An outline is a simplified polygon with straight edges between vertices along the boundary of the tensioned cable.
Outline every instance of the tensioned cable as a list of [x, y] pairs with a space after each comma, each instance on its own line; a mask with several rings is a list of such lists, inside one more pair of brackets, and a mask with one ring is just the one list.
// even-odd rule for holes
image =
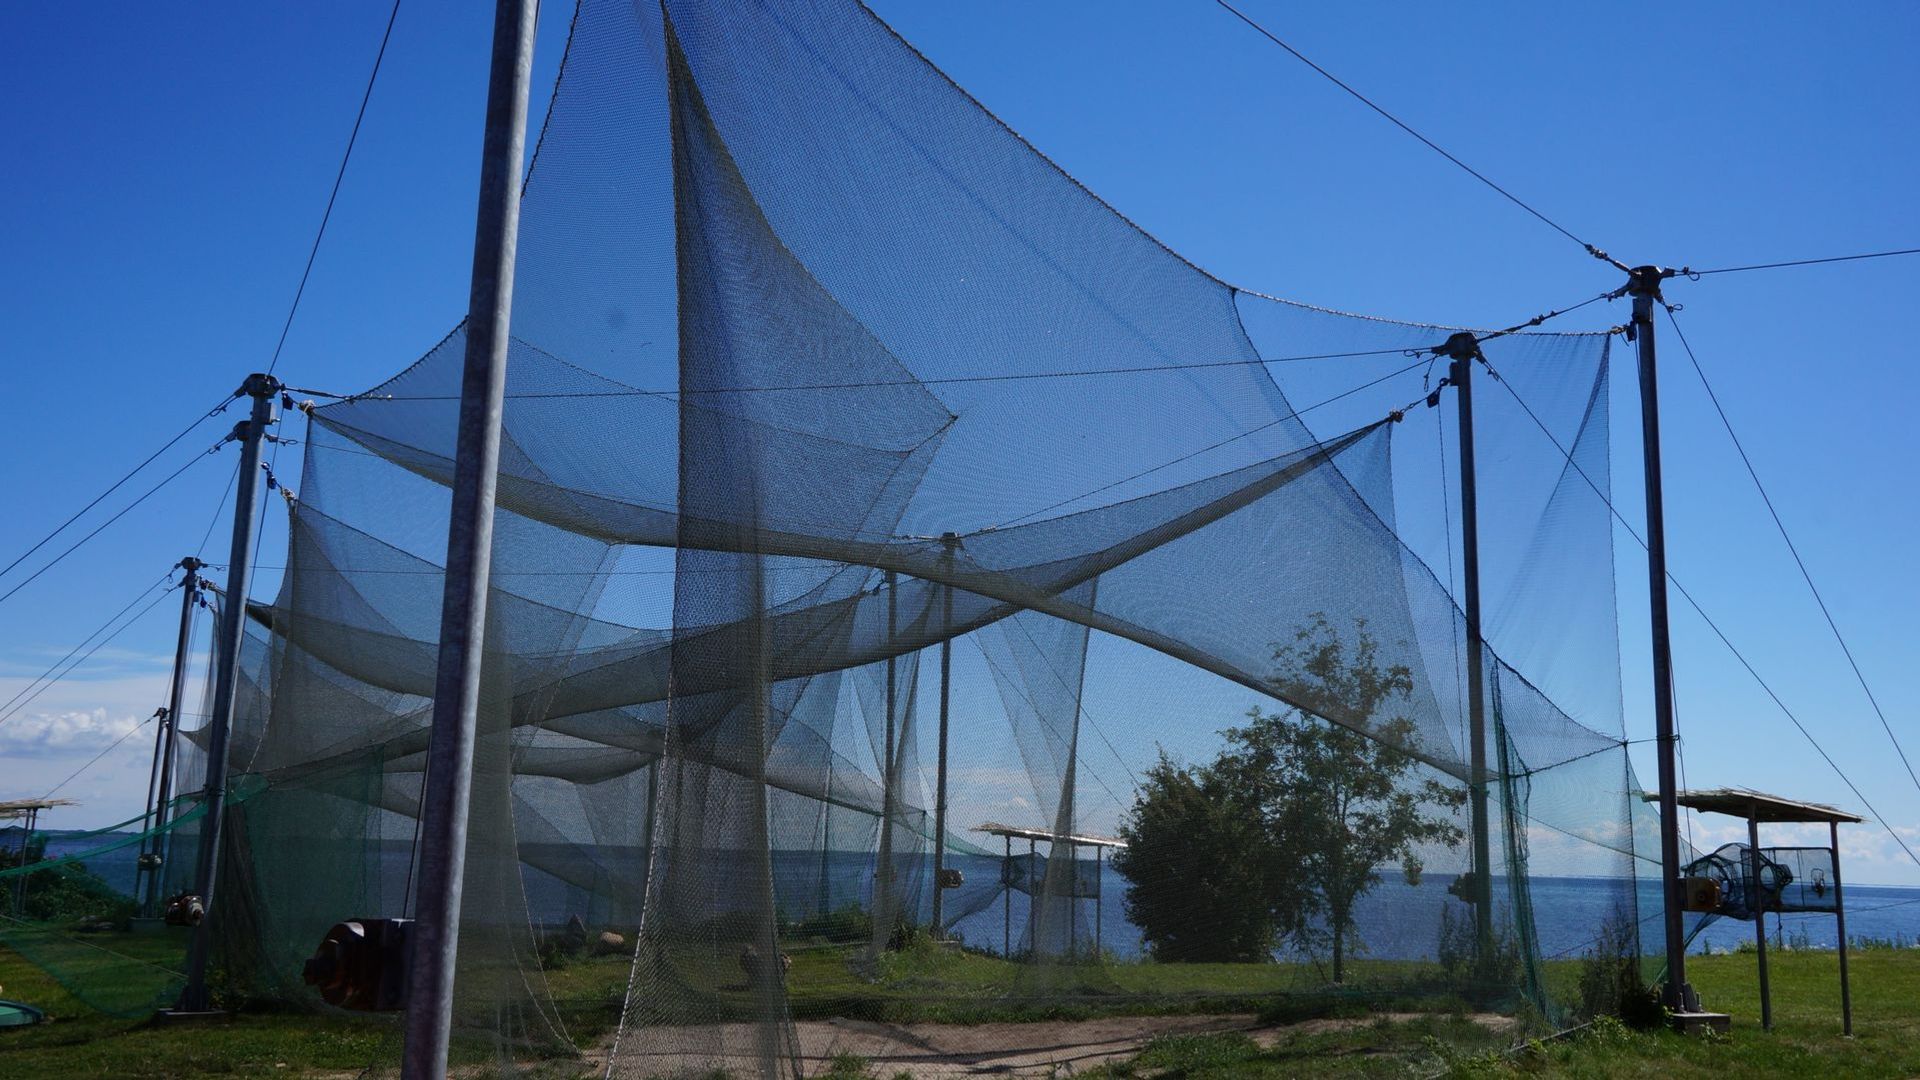
[[[1887, 819], [1883, 817], [1786, 704], [1679, 580], [1669, 570], [1666, 578], [1780, 710], [1914, 863], [1920, 866], [1920, 859]], [[1608, 508], [1613, 518], [1620, 523], [1643, 549], [1647, 543], [1621, 513], [1608, 496], [1575, 460], [1572, 454], [1505, 379], [1496, 377], [1494, 381], [1503, 386]]]
[[1595, 250], [1593, 246], [1440, 146], [1303, 54], [1226, 0], [1215, 0], [1219, 5], [1256, 31], [1372, 110], [1506, 199], [1591, 253]]
[[227, 501], [233, 490], [239, 474], [239, 464], [237, 460], [235, 467], [230, 474], [226, 487], [217, 502], [207, 528], [196, 550], [196, 559], [203, 554], [220, 520]]
[[1747, 265], [1713, 269], [1688, 271], [1692, 276], [1696, 276], [1767, 269], [1795, 267], [1826, 264], [1920, 254], [1920, 247], [1840, 256]]
[[[1405, 351], [1401, 347], [1360, 351], [1309, 354], [1280, 357], [1034, 372], [1025, 372], [835, 383], [677, 389], [648, 389], [627, 387], [615, 390], [591, 390], [507, 393], [506, 399], [521, 400], [638, 397], [674, 398], [704, 395], [848, 390], [1021, 381], [1113, 375], [1163, 373], [1399, 354]], [[458, 401], [458, 394], [337, 394], [306, 388], [288, 388], [288, 392], [336, 399], [343, 403], [395, 401]]]
[[400, 0], [394, 1], [380, 45], [312, 246], [300, 279], [287, 317], [266, 371], [270, 376], [275, 369], [289, 334], [314, 265], [342, 184], [381, 66], [400, 6]]
[[228, 440], [223, 439], [204, 453], [191, 458], [179, 468], [108, 518], [33, 573], [0, 595], [1, 604], [47, 571], [55, 566], [102, 531], [165, 487], [201, 460], [220, 449]]
[[[141, 589], [131, 601], [78, 643], [66, 654], [52, 664], [48, 669], [17, 692], [11, 699], [0, 705], [0, 724], [17, 712], [16, 703], [23, 708], [47, 688], [66, 676], [64, 672], [56, 674], [71, 659], [83, 649], [93, 642], [95, 638], [104, 633], [143, 600], [147, 598], [150, 591], [164, 584], [171, 575], [171, 571], [161, 576], [158, 581]], [[50, 679], [44, 687], [40, 683]], [[82, 657], [80, 662], [84, 662], [87, 657]], [[114, 631], [115, 636], [120, 631]], [[21, 700], [24, 695], [26, 700]]]
[[28, 549], [0, 570], [0, 576], [4, 576], [70, 526], [76, 521], [179, 442], [205, 421], [223, 411], [233, 399], [234, 395], [229, 395], [213, 408], [201, 415], [167, 442]]
[[[1142, 478], [1155, 472], [1168, 468], [1302, 416], [1310, 412], [1407, 373], [1428, 363], [1424, 357], [1384, 375], [1214, 443], [1120, 479], [989, 527], [986, 531], [1005, 528]], [[1401, 348], [1391, 351], [1405, 353]]]
[[[1451, 493], [1446, 466], [1447, 452], [1445, 433], [1444, 414], [1435, 409], [1437, 438], [1439, 442], [1438, 460], [1443, 517], [1443, 538], [1446, 554], [1447, 576], [1447, 590], [1451, 595], [1455, 580], [1451, 503]], [[1453, 675], [1456, 686], [1456, 713], [1464, 729], [1470, 715], [1466, 700], [1466, 674], [1462, 656], [1460, 622], [1450, 617], [1449, 622], [1453, 661]]]
[[1916, 788], [1920, 790], [1920, 778], [1899, 741], [1830, 610], [1753, 464], [1684, 333], [1679, 326], [1672, 307], [1665, 305], [1669, 322], [1688, 357], [1746, 470], [1768, 511], [1842, 652]]

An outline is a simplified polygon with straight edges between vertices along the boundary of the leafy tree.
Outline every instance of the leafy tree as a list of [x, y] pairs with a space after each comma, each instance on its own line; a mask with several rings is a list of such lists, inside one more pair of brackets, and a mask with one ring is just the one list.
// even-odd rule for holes
[[[1466, 800], [1465, 790], [1412, 774], [1417, 761], [1403, 749], [1415, 730], [1402, 711], [1414, 685], [1405, 666], [1382, 666], [1378, 645], [1362, 620], [1355, 620], [1355, 643], [1349, 646], [1324, 615], [1316, 614], [1292, 641], [1276, 647], [1274, 684], [1282, 697], [1313, 710], [1250, 711], [1247, 725], [1228, 730], [1226, 749], [1208, 766], [1180, 768], [1164, 757], [1150, 772], [1121, 831], [1130, 846], [1114, 861], [1129, 882], [1126, 909], [1159, 959], [1260, 959], [1281, 939], [1332, 955], [1334, 981], [1343, 980], [1356, 902], [1380, 882], [1379, 867], [1398, 862], [1410, 883], [1418, 883], [1422, 846], [1459, 843], [1463, 834], [1453, 817]], [[1320, 714], [1365, 726], [1368, 734], [1322, 720]]]
[[1179, 766], [1162, 753], [1159, 761], [1147, 771], [1134, 808], [1119, 830], [1128, 846], [1116, 850], [1112, 865], [1129, 883], [1124, 900], [1127, 917], [1141, 930], [1148, 949], [1157, 960], [1171, 962], [1255, 962], [1268, 959], [1277, 936], [1263, 858], [1264, 838], [1255, 809], [1209, 768]]
[[1380, 866], [1398, 862], [1409, 882], [1417, 884], [1421, 869], [1418, 850], [1427, 844], [1457, 845], [1464, 835], [1453, 815], [1466, 802], [1466, 791], [1433, 778], [1410, 778], [1417, 761], [1402, 748], [1411, 741], [1415, 726], [1400, 712], [1414, 689], [1410, 670], [1403, 665], [1381, 666], [1378, 644], [1362, 619], [1355, 619], [1355, 644], [1349, 647], [1323, 614], [1274, 651], [1278, 670], [1271, 680], [1286, 698], [1367, 726], [1368, 734], [1292, 709], [1269, 713], [1254, 708], [1246, 726], [1228, 730], [1228, 746], [1215, 767], [1233, 778], [1228, 786], [1245, 793], [1257, 804], [1271, 858], [1293, 867], [1304, 887], [1302, 902], [1285, 913], [1280, 932], [1308, 949], [1331, 948], [1334, 981], [1342, 981], [1355, 903], [1380, 883]]

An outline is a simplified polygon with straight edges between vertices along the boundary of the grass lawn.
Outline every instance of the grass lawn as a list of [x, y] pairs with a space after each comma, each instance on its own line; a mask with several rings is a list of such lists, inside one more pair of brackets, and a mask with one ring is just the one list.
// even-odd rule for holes
[[[1095, 971], [1057, 970], [1046, 984], [1028, 982], [1018, 1005], [1004, 996], [1016, 969], [998, 958], [914, 950], [887, 957], [875, 983], [850, 968], [844, 950], [796, 950], [789, 981], [796, 1020], [852, 1015], [901, 1023], [921, 1020], [976, 1022], [1183, 1011], [1262, 1011], [1281, 1024], [1302, 1017], [1334, 1017], [1276, 1029], [1259, 1044], [1243, 1035], [1202, 1035], [1163, 1039], [1134, 1061], [1081, 1075], [1208, 1079], [1237, 1077], [1532, 1074], [1605, 1077], [1900, 1076], [1920, 1075], [1920, 950], [1875, 949], [1854, 954], [1855, 1040], [1840, 1038], [1836, 957], [1826, 952], [1776, 953], [1774, 968], [1775, 1033], [1760, 1032], [1752, 955], [1698, 957], [1688, 970], [1708, 1004], [1735, 1014], [1734, 1037], [1715, 1041], [1607, 1029], [1507, 1055], [1512, 1039], [1450, 1012], [1370, 1018], [1367, 1006], [1404, 1010], [1408, 1001], [1302, 995], [1299, 974], [1285, 967], [1119, 965]], [[398, 1060], [397, 1017], [332, 1017], [303, 1012], [248, 1012], [217, 1023], [171, 1027], [107, 1016], [88, 1008], [16, 955], [0, 949], [0, 982], [6, 997], [37, 1004], [55, 1019], [36, 1027], [0, 1030], [0, 1077], [353, 1076], [372, 1063]], [[567, 1035], [580, 1046], [600, 1046], [616, 1022], [629, 968], [624, 957], [578, 961], [545, 974]], [[559, 1057], [544, 1062], [546, 1076], [574, 1076], [587, 1069], [579, 1059]], [[859, 1062], [848, 1061], [833, 1075], [863, 1077]], [[1274, 1001], [1301, 1006], [1292, 1014]]]
[[1601, 1024], [1581, 1035], [1508, 1053], [1507, 1041], [1442, 1018], [1374, 1023], [1344, 1031], [1321, 1031], [1309, 1025], [1265, 1048], [1238, 1034], [1169, 1038], [1156, 1043], [1134, 1061], [1082, 1074], [1107, 1080], [1148, 1076], [1172, 1080], [1234, 1080], [1308, 1076], [1544, 1076], [1724, 1080], [1729, 1077], [1908, 1077], [1920, 1075], [1920, 950], [1881, 948], [1851, 954], [1855, 1038], [1841, 1035], [1837, 956], [1833, 953], [1804, 951], [1771, 954], [1775, 1030], [1761, 1031], [1754, 956], [1746, 953], [1689, 959], [1688, 974], [1709, 1007], [1734, 1015], [1730, 1038], [1690, 1038], [1667, 1032], [1634, 1033], [1616, 1024]]

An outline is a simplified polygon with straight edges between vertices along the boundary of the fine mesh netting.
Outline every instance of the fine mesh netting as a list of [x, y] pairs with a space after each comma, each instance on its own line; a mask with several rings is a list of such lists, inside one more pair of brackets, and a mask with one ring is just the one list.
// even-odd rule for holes
[[[1237, 1007], [1289, 996], [1432, 993], [1559, 1020], [1573, 1007], [1555, 968], [1614, 925], [1634, 943], [1654, 846], [1624, 744], [1609, 514], [1609, 337], [1525, 332], [1488, 341], [1476, 388], [1483, 700], [1470, 702], [1452, 397], [1422, 402], [1447, 370], [1428, 353], [1454, 330], [1310, 308], [1231, 288], [1170, 252], [1052, 166], [859, 5], [583, 0], [524, 195], [455, 1005], [460, 1060], [500, 1064], [575, 1048], [603, 1052], [614, 1077], [812, 1072], [841, 1045], [820, 1019], [1042, 1015], [1048, 1010]], [[281, 592], [251, 607], [232, 762], [247, 796], [231, 805], [218, 920], [226, 979], [250, 994], [311, 1003], [301, 964], [334, 922], [411, 914], [465, 330], [459, 329], [374, 391], [311, 410]], [[1423, 823], [1418, 837], [1356, 863], [1336, 841], [1308, 854], [1289, 889], [1320, 873], [1364, 880], [1349, 903], [1304, 904], [1297, 929], [1262, 955], [1180, 976], [1133, 920], [1135, 887], [1224, 869], [1151, 844], [1116, 852], [1158, 767], [1208, 763], [1263, 722], [1308, 764], [1328, 745], [1381, 770], [1352, 805], [1401, 808]], [[1476, 837], [1474, 717], [1485, 726], [1485, 837]]]

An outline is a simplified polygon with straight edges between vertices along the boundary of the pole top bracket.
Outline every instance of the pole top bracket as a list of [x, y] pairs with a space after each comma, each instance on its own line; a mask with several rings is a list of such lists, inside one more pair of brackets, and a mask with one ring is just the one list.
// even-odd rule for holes
[[282, 384], [270, 374], [262, 373], [251, 373], [242, 383], [235, 396], [249, 396], [257, 398], [265, 398], [277, 393], [282, 389]]

